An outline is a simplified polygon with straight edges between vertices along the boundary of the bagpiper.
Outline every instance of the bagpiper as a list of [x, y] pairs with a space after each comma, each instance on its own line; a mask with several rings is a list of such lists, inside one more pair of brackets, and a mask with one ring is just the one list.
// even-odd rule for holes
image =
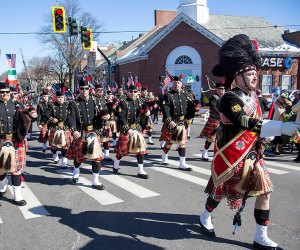
[[120, 166], [120, 162], [121, 158], [130, 154], [135, 154], [137, 158], [138, 170], [137, 177], [145, 179], [148, 179], [148, 174], [144, 170], [143, 161], [144, 163], [144, 156], [147, 152], [147, 146], [144, 138], [141, 132], [142, 129], [140, 123], [141, 107], [137, 98], [138, 92], [138, 88], [134, 85], [130, 85], [128, 93], [128, 97], [120, 102], [117, 108], [118, 123], [119, 123], [121, 129], [119, 139], [115, 148], [116, 158], [114, 159], [113, 172], [118, 173]]
[[212, 96], [210, 99], [209, 104], [210, 107], [208, 120], [207, 121], [201, 133], [200, 134], [200, 138], [204, 138], [206, 139], [204, 147], [204, 149], [202, 152], [202, 160], [207, 161], [211, 159], [208, 156], [208, 150], [210, 146], [215, 140], [215, 135], [221, 121], [221, 115], [219, 111], [219, 107], [220, 99], [223, 95], [225, 92], [225, 87], [223, 83], [221, 82], [217, 82], [215, 88], [216, 86], [216, 91]]
[[109, 128], [110, 130], [109, 123], [110, 115], [108, 111], [107, 102], [107, 101], [104, 94], [103, 83], [99, 83], [95, 85], [95, 96], [97, 101], [97, 105], [100, 113], [98, 114], [102, 117], [100, 127], [101, 134], [100, 134], [102, 145], [104, 149], [104, 160], [109, 161], [113, 161], [111, 157], [110, 158], [109, 147]]
[[73, 178], [73, 182], [76, 183], [79, 181], [80, 169], [80, 165], [87, 159], [92, 160], [92, 170], [93, 174], [92, 183], [92, 187], [99, 190], [104, 190], [105, 188], [103, 184], [99, 180], [99, 173], [101, 166], [101, 161], [103, 158], [102, 148], [101, 147], [100, 132], [102, 120], [100, 116], [100, 112], [96, 98], [90, 95], [90, 88], [88, 82], [84, 80], [79, 80], [79, 87], [80, 93], [79, 97], [70, 103], [70, 112], [67, 117], [70, 130], [73, 136], [73, 140], [71, 145], [67, 152], [67, 158], [74, 161]]
[[8, 185], [8, 181], [6, 177], [7, 172], [11, 174], [11, 181], [13, 189], [13, 195], [14, 203], [19, 206], [25, 206], [26, 202], [21, 193], [21, 171], [26, 165], [26, 137], [30, 124], [31, 120], [37, 117], [37, 112], [33, 109], [24, 109], [20, 110], [15, 102], [11, 100], [9, 85], [4, 82], [0, 82], [0, 196], [3, 196], [7, 189]]
[[108, 90], [106, 100], [107, 98], [107, 105], [108, 113], [110, 116], [109, 120], [107, 121], [109, 128], [109, 137], [112, 137], [113, 141], [113, 142], [112, 146], [115, 147], [117, 143], [117, 121], [116, 110], [119, 103], [119, 99], [116, 99], [118, 98], [114, 96], [111, 90]]
[[227, 198], [228, 204], [232, 209], [239, 209], [234, 218], [234, 224], [236, 229], [241, 223], [241, 214], [244, 208], [247, 197], [252, 196], [256, 196], [254, 215], [256, 222], [256, 232], [254, 238], [253, 247], [256, 249], [280, 249], [277, 244], [268, 237], [267, 232], [267, 226], [269, 222], [269, 215], [270, 211], [269, 207], [270, 195], [273, 189], [271, 181], [263, 160], [263, 152], [264, 138], [284, 134], [291, 134], [297, 130], [299, 126], [296, 123], [266, 120], [262, 121], [262, 114], [258, 100], [255, 91], [258, 81], [257, 70], [262, 63], [256, 49], [247, 35], [241, 34], [234, 37], [225, 42], [219, 53], [219, 63], [213, 69], [213, 75], [220, 77], [226, 77], [225, 88], [230, 90], [224, 94], [220, 101], [219, 110], [221, 114], [221, 124], [217, 132], [215, 146], [215, 155], [212, 162], [211, 173], [211, 177], [205, 190], [208, 195], [204, 210], [200, 216], [200, 225], [204, 234], [214, 237], [215, 233], [211, 218], [211, 214], [218, 205], [222, 198]]
[[178, 144], [178, 151], [180, 158], [179, 166], [178, 166], [180, 170], [188, 171], [192, 171], [192, 168], [188, 167], [187, 166], [185, 161], [187, 137], [187, 121], [193, 118], [195, 113], [195, 107], [193, 102], [188, 96], [182, 89], [182, 84], [181, 80], [178, 76], [174, 76], [172, 89], [166, 93], [163, 97], [162, 104], [164, 120], [160, 141], [165, 141], [162, 154], [162, 165], [168, 165], [168, 153], [170, 149], [173, 144]]
[[69, 111], [69, 107], [66, 103], [64, 94], [60, 91], [56, 91], [56, 101], [53, 103], [51, 115], [48, 122], [49, 126], [49, 143], [53, 156], [53, 160], [56, 165], [59, 161], [58, 151], [60, 148], [62, 157], [61, 164], [61, 168], [68, 168], [66, 155], [67, 151], [70, 146], [71, 142], [71, 134], [67, 122], [67, 118]]
[[39, 137], [38, 142], [42, 143], [42, 151], [45, 152], [46, 152], [47, 148], [48, 132], [48, 122], [52, 112], [53, 106], [52, 108], [52, 103], [49, 99], [49, 95], [44, 89], [41, 94], [41, 101], [38, 103], [37, 108], [38, 117], [37, 124], [38, 126], [41, 130]]

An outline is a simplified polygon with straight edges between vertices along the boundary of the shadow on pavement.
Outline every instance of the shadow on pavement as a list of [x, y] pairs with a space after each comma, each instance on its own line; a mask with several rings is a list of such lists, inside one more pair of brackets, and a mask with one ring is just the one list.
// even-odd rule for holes
[[[53, 206], [44, 206], [47, 211], [54, 217], [60, 218], [59, 222], [92, 239], [87, 245], [80, 247], [80, 249], [163, 249], [163, 248], [143, 241], [142, 237], [166, 240], [176, 240], [189, 238], [229, 244], [251, 249], [251, 244], [223, 238], [209, 238], [201, 234], [201, 230], [197, 223], [198, 216], [193, 215], [157, 213], [141, 212], [124, 212], [102, 211], [87, 211], [76, 214], [72, 214], [71, 209]], [[115, 234], [121, 234], [117, 236], [112, 236]], [[98, 230], [104, 230], [104, 233], [100, 231]], [[104, 235], [111, 233], [112, 235]]]

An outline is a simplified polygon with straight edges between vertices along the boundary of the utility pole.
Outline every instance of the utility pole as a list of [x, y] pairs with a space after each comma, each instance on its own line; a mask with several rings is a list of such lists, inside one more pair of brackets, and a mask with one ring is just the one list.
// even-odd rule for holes
[[25, 62], [23, 53], [22, 48], [19, 48], [21, 55], [24, 68], [26, 73], [27, 73], [29, 81], [30, 87], [31, 85], [32, 84], [30, 75]]
[[108, 64], [108, 86], [111, 87], [111, 63], [110, 61], [106, 56], [99, 48], [98, 46], [97, 49], [99, 52], [104, 58], [107, 62]]

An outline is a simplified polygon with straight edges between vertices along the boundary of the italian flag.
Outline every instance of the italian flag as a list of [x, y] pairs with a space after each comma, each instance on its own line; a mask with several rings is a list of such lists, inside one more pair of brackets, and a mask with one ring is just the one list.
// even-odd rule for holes
[[12, 68], [8, 70], [8, 79], [10, 84], [16, 84], [18, 83], [16, 69], [14, 68]]

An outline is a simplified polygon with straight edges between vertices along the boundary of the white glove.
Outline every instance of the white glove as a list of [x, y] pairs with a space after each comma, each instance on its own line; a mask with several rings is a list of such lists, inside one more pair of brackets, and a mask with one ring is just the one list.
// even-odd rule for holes
[[292, 135], [298, 131], [299, 128], [300, 130], [300, 124], [293, 122], [283, 122], [281, 126], [281, 132], [282, 134], [291, 136]]

